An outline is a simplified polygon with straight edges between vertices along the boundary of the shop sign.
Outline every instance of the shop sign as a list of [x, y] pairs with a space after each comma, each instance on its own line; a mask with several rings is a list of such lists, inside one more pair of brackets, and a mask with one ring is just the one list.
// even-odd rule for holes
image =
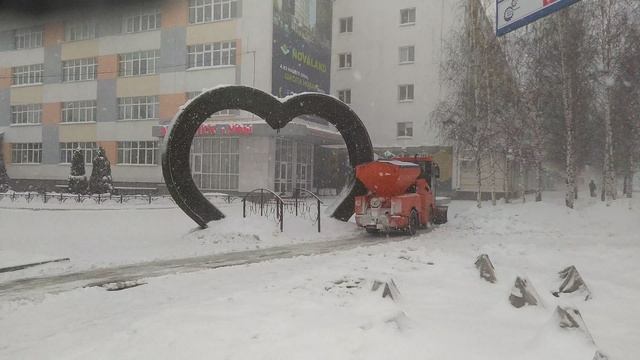
[[[196, 132], [196, 136], [248, 136], [253, 134], [253, 126], [249, 124], [224, 124], [220, 125], [212, 124], [202, 124]], [[158, 136], [160, 137], [164, 137], [168, 134], [169, 129], [168, 125], [162, 125], [160, 129]]]

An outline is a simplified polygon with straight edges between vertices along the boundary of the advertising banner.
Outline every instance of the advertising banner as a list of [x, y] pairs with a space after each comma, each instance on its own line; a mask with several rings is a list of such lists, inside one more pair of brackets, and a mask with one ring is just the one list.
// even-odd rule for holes
[[497, 16], [496, 23], [497, 29], [496, 34], [500, 36], [524, 26], [561, 9], [580, 1], [578, 0], [497, 0]]
[[292, 94], [304, 92], [314, 92], [329, 93], [330, 87], [331, 41], [332, 0], [274, 0], [272, 84], [272, 94], [279, 97], [285, 97]]

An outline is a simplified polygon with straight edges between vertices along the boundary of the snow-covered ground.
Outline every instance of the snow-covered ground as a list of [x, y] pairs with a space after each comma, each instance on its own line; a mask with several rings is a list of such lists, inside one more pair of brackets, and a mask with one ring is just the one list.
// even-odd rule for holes
[[307, 218], [297, 218], [285, 211], [284, 225], [285, 233], [280, 231], [273, 216], [262, 218], [254, 214], [242, 219], [242, 205], [239, 201], [231, 204], [217, 201], [216, 205], [228, 216], [224, 220], [212, 223], [203, 231], [175, 205], [163, 209], [139, 207], [108, 208], [100, 211], [94, 207], [103, 205], [66, 204], [76, 209], [42, 209], [40, 203], [33, 203], [34, 209], [0, 209], [0, 268], [67, 257], [71, 261], [35, 267], [18, 272], [0, 273], [0, 282], [18, 277], [45, 275], [157, 260], [190, 257], [308, 242], [342, 239], [358, 236], [362, 233], [352, 224], [346, 224], [328, 217], [324, 212], [321, 221], [322, 232], [318, 234], [316, 224]]
[[[0, 359], [173, 359], [177, 358], [208, 359], [533, 359], [591, 360], [597, 347], [614, 360], [635, 360], [640, 352], [640, 202], [636, 198], [631, 211], [626, 198], [609, 207], [591, 199], [580, 199], [577, 210], [565, 209], [559, 196], [547, 202], [477, 207], [471, 201], [451, 203], [449, 224], [409, 240], [341, 252], [146, 279], [146, 285], [111, 293], [102, 288], [87, 288], [19, 300], [0, 300]], [[352, 236], [358, 233], [352, 224], [337, 223], [319, 238], [309, 223], [291, 226], [280, 235], [272, 222], [246, 221], [234, 216], [201, 232], [177, 209], [156, 210], [52, 211], [0, 210], [0, 252], [70, 257], [73, 269], [225, 251]], [[555, 298], [549, 291], [558, 285], [557, 272], [569, 265], [576, 265], [594, 295], [588, 302], [573, 296]], [[580, 332], [558, 328], [553, 321], [553, 311], [559, 303], [579, 308], [596, 344], [590, 343]], [[544, 306], [514, 309], [507, 300], [517, 275], [527, 276], [542, 298]], [[397, 303], [369, 291], [372, 280], [393, 278], [402, 295]], [[488, 253], [497, 271], [498, 282], [494, 285], [480, 279], [473, 262], [480, 253]]]

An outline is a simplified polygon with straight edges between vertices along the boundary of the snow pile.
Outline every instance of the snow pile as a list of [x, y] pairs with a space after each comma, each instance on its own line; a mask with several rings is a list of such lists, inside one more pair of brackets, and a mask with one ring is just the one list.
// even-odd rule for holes
[[239, 216], [229, 216], [222, 220], [209, 223], [207, 229], [195, 231], [185, 236], [182, 240], [191, 243], [199, 243], [203, 245], [215, 245], [215, 253], [243, 250], [247, 250], [309, 242], [344, 239], [361, 235], [362, 231], [351, 223], [346, 223], [327, 217], [321, 218], [321, 232], [317, 233], [317, 224], [305, 218], [298, 218], [285, 214], [283, 225], [283, 231], [281, 232], [278, 224], [272, 219], [264, 217], [253, 217], [243, 218]]

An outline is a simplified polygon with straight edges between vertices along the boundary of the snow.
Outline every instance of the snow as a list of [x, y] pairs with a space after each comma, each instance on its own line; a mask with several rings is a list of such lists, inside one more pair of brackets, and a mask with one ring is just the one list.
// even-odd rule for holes
[[[121, 205], [119, 196], [113, 195], [110, 199], [108, 194], [103, 195], [101, 199], [102, 203], [98, 204], [97, 196], [93, 195], [94, 198], [81, 197], [81, 202], [77, 201], [77, 197], [72, 194], [62, 194], [64, 202], [59, 202], [60, 193], [47, 193], [47, 203], [43, 201], [42, 195], [34, 192], [28, 193], [33, 198], [28, 201], [26, 199], [27, 193], [17, 193], [15, 201], [10, 199], [10, 192], [0, 196], [0, 209], [21, 209], [38, 211], [39, 210], [105, 210], [138, 209], [160, 209], [175, 208], [175, 204], [168, 196], [160, 198], [154, 196], [150, 205], [148, 196], [144, 195], [138, 195], [134, 196], [128, 195], [124, 195], [124, 201]], [[225, 194], [204, 194], [208, 198], [223, 197], [228, 196]]]
[[[579, 199], [575, 211], [564, 208], [561, 194], [545, 202], [476, 207], [474, 202], [451, 201], [449, 223], [411, 239], [398, 238], [386, 244], [323, 255], [268, 261], [256, 264], [143, 279], [148, 284], [121, 291], [107, 291], [99, 286], [13, 300], [0, 299], [0, 358], [121, 359], [282, 359], [534, 359], [591, 360], [597, 348], [613, 359], [634, 360], [640, 352], [640, 276], [639, 207], [622, 200], [609, 207], [591, 199]], [[291, 233], [278, 234], [273, 223], [244, 222], [237, 216], [201, 232], [177, 209], [97, 211], [35, 211], [0, 209], [0, 228], [13, 238], [0, 238], [0, 249], [19, 252], [27, 250], [43, 253], [60, 249], [71, 258], [82, 254], [73, 247], [100, 246], [93, 254], [85, 254], [86, 265], [112, 263], [209, 251], [227, 251], [255, 244], [237, 234], [264, 236], [265, 245], [320, 240], [311, 227], [290, 226]], [[586, 302], [578, 296], [552, 296], [550, 292], [558, 285], [558, 272], [570, 265], [575, 265], [592, 291], [593, 299]], [[546, 306], [514, 309], [507, 300], [516, 276], [528, 277]], [[578, 307], [596, 344], [580, 331], [558, 328], [553, 314], [557, 305]], [[495, 266], [498, 281], [495, 285], [481, 280], [473, 262], [480, 253], [487, 253]], [[402, 295], [397, 303], [369, 290], [373, 281], [393, 279]], [[331, 236], [350, 236], [357, 230], [353, 224], [336, 224]], [[91, 224], [112, 229], [97, 240], [87, 238]], [[133, 218], [139, 226], [128, 226]]]
[[[208, 229], [202, 230], [174, 205], [163, 208], [146, 207], [130, 208], [126, 206], [116, 209], [120, 204], [111, 204], [102, 211], [96, 211], [103, 205], [66, 202], [64, 206], [77, 206], [76, 210], [67, 208], [63, 211], [43, 211], [40, 206], [45, 205], [35, 201], [28, 204], [36, 207], [37, 211], [22, 209], [0, 209], [0, 227], [4, 234], [11, 234], [0, 239], [0, 268], [58, 258], [70, 258], [69, 262], [42, 266], [17, 273], [0, 273], [0, 282], [27, 274], [31, 276], [73, 271], [166, 259], [191, 257], [255, 249], [299, 243], [349, 238], [359, 235], [360, 231], [351, 224], [346, 224], [328, 217], [322, 209], [321, 233], [317, 234], [317, 226], [309, 217], [297, 218], [285, 210], [284, 223], [285, 232], [281, 232], [273, 216], [260, 218], [254, 214], [242, 219], [242, 204], [238, 201], [230, 205], [218, 200], [215, 205], [228, 216], [224, 220], [210, 223]], [[25, 226], [26, 220], [39, 226]], [[92, 211], [84, 210], [85, 205]]]
[[22, 265], [35, 263], [50, 260], [54, 260], [49, 256], [32, 252], [31, 250], [27, 251], [20, 251], [0, 249], [0, 269]]
[[399, 161], [400, 160], [381, 160], [380, 162], [384, 163], [388, 163], [399, 167], [418, 167], [419, 165], [415, 163]]
[[299, 93], [295, 93], [288, 95], [284, 97], [280, 97], [276, 98], [281, 102], [284, 103], [295, 97], [301, 96], [314, 95], [321, 95], [334, 98], [335, 99], [339, 100], [336, 96], [317, 92], [301, 92]]

